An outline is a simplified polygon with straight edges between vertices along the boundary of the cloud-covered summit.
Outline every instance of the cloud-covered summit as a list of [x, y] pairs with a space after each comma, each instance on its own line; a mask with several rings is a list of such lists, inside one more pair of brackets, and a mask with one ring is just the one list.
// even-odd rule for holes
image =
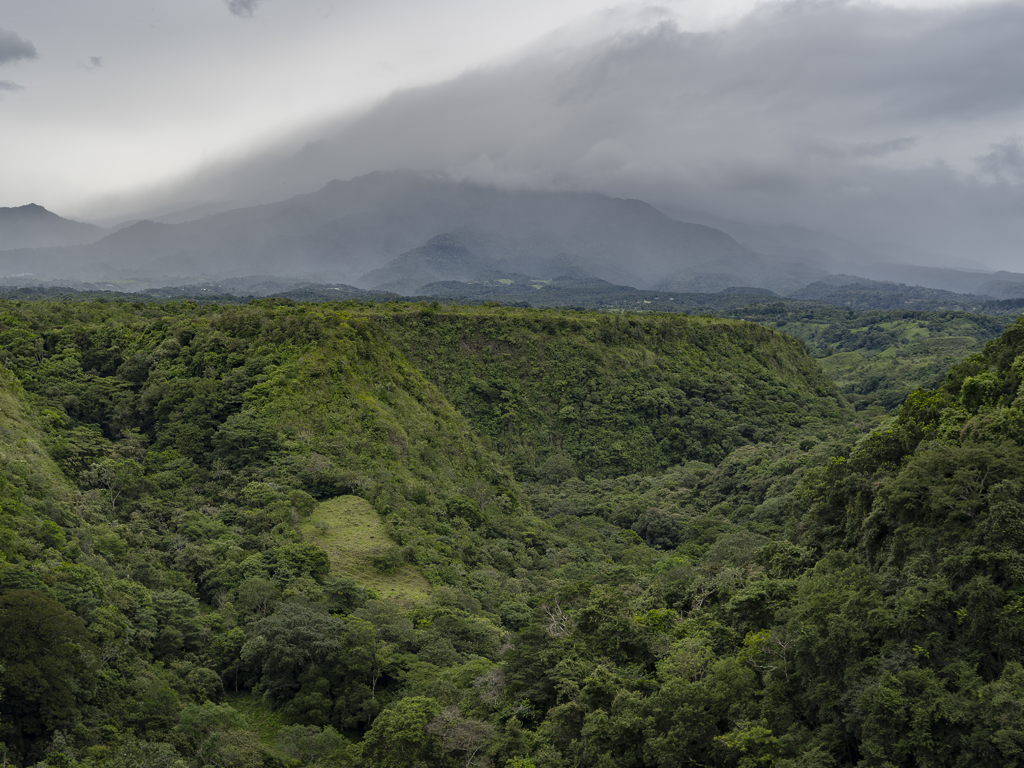
[[586, 189], [656, 201], [763, 223], [788, 223], [827, 229], [858, 239], [893, 240], [1001, 266], [1017, 262], [1024, 237], [1024, 186], [1015, 170], [1014, 139], [1024, 113], [1024, 45], [1024, 4], [1014, 1], [921, 10], [852, 2], [792, 2], [767, 5], [726, 28], [694, 33], [665, 21], [580, 46], [538, 46], [517, 59], [474, 71], [438, 85], [399, 91], [363, 113], [317, 126], [235, 162], [208, 167], [170, 193], [179, 200], [280, 197], [312, 189], [330, 180], [391, 168], [438, 169], [459, 177], [511, 186]]

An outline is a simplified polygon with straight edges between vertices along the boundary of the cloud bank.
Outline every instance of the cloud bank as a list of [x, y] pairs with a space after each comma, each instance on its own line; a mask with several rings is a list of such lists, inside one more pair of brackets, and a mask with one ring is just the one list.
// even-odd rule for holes
[[37, 53], [35, 46], [12, 31], [0, 28], [0, 65], [26, 59], [37, 58]]
[[251, 18], [262, 0], [226, 0], [229, 11], [234, 15], [246, 18]]
[[1024, 112], [1024, 4], [1010, 2], [937, 10], [911, 10], [848, 2], [793, 2], [766, 6], [726, 29], [692, 34], [667, 21], [576, 48], [540, 46], [515, 61], [467, 73], [443, 84], [396, 93], [363, 113], [316, 126], [253, 154], [206, 168], [180, 184], [151, 196], [150, 203], [281, 197], [310, 190], [330, 180], [393, 167], [432, 170], [502, 185], [594, 190], [763, 223], [791, 223], [827, 229], [862, 240], [893, 240], [990, 264], [1019, 268], [1024, 232], [1024, 151], [1016, 137]]

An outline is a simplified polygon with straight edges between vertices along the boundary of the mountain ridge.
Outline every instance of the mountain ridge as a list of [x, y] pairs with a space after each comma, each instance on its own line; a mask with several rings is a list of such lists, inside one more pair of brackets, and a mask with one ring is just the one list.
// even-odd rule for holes
[[532, 273], [560, 254], [572, 253], [593, 276], [619, 283], [646, 287], [684, 271], [702, 271], [708, 263], [732, 274], [721, 288], [740, 282], [738, 275], [752, 276], [769, 288], [791, 288], [804, 277], [806, 267], [757, 254], [725, 233], [705, 225], [676, 221], [644, 201], [609, 197], [596, 193], [500, 189], [434, 174], [395, 171], [377, 172], [345, 181], [332, 181], [319, 190], [284, 201], [212, 214], [197, 220], [175, 224], [137, 222], [88, 245], [61, 251], [53, 248], [9, 251], [2, 271], [68, 275], [78, 279], [150, 273], [172, 276], [267, 274], [294, 276], [320, 273], [326, 282], [351, 282], [443, 232], [452, 234], [480, 258], [515, 265], [517, 272]]
[[[84, 282], [150, 278], [152, 288], [265, 274], [313, 283], [358, 285], [415, 294], [427, 283], [471, 280], [485, 268], [547, 279], [563, 275], [597, 278], [618, 285], [682, 293], [717, 292], [740, 284], [789, 295], [834, 273], [1004, 299], [1024, 297], [1024, 274], [886, 263], [890, 255], [835, 236], [798, 227], [745, 225], [669, 206], [664, 210], [644, 200], [612, 197], [594, 192], [510, 189], [452, 178], [442, 173], [376, 171], [353, 179], [331, 181], [318, 190], [277, 202], [231, 209], [176, 223], [173, 216], [133, 222], [111, 230], [66, 220], [34, 204], [15, 209], [0, 209], [21, 222], [45, 218], [49, 240], [31, 240], [0, 220], [0, 245], [16, 245], [0, 251], [0, 276]], [[386, 278], [386, 267], [392, 260], [424, 245], [439, 233], [449, 233], [481, 261], [480, 269], [425, 272], [417, 285], [411, 276]]]
[[0, 207], [0, 252], [25, 248], [70, 246], [91, 243], [101, 238], [107, 230], [95, 225], [64, 218], [35, 203], [30, 203], [19, 207]]

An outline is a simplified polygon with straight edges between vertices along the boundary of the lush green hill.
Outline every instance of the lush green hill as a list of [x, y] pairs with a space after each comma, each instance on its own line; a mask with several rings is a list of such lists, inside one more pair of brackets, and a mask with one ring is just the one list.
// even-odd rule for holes
[[[44, 669], [40, 661], [9, 656], [0, 711], [8, 716], [3, 739], [18, 760], [41, 757], [53, 731], [81, 726], [90, 706], [103, 715], [93, 725], [170, 741], [177, 716], [191, 695], [188, 680], [218, 681], [195, 701], [201, 704], [231, 672], [239, 684], [241, 649], [247, 635], [240, 629], [283, 602], [350, 610], [368, 596], [355, 582], [330, 578], [328, 554], [301, 536], [301, 524], [321, 498], [352, 492], [368, 499], [385, 518], [378, 549], [364, 554], [380, 573], [416, 567], [438, 584], [464, 580], [466, 536], [498, 535], [491, 530], [521, 529], [522, 497], [510, 474], [434, 387], [392, 349], [377, 327], [332, 308], [265, 304], [246, 307], [39, 302], [4, 306], [0, 322], [3, 351], [3, 499], [7, 587], [29, 587], [34, 592], [13, 595], [0, 624], [7, 644], [23, 631], [29, 612], [50, 611], [56, 623], [74, 622], [99, 650], [87, 654], [88, 685], [77, 678], [54, 690], [68, 700], [56, 714], [27, 693], [29, 682], [53, 688], [62, 672]], [[121, 711], [113, 701], [145, 699], [151, 686], [164, 686], [170, 707], [162, 726], [138, 720], [146, 706]], [[114, 677], [97, 687], [96, 673], [112, 664]], [[36, 414], [46, 416], [45, 440]]]
[[521, 478], [603, 476], [655, 471], [689, 460], [717, 462], [739, 445], [781, 439], [800, 432], [826, 429], [851, 418], [850, 411], [801, 345], [783, 335], [753, 324], [709, 317], [558, 312], [494, 307], [454, 308], [392, 306], [366, 315], [386, 329], [394, 344], [441, 389], [456, 408], [509, 459]]
[[[34, 301], [0, 302], [0, 751], [9, 765], [88, 768], [330, 765], [334, 766], [657, 767], [1017, 765], [1024, 742], [1024, 623], [1024, 494], [1018, 486], [1024, 466], [1024, 322], [952, 368], [940, 390], [916, 392], [874, 431], [844, 403], [800, 342], [754, 323], [678, 315], [626, 315], [416, 304], [299, 304], [265, 299], [248, 305]], [[907, 318], [867, 323], [865, 333], [933, 343], [940, 334]]]

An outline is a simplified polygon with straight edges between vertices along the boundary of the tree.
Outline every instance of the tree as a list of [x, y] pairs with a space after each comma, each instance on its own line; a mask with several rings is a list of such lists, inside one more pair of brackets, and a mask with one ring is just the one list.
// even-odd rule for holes
[[320, 728], [312, 726], [295, 725], [282, 728], [277, 734], [277, 746], [286, 755], [304, 766], [320, 766], [323, 761], [343, 748], [347, 742], [331, 725]]
[[253, 627], [249, 641], [242, 647], [242, 660], [258, 670], [261, 686], [274, 703], [285, 705], [287, 712], [300, 721], [315, 725], [333, 724], [341, 728], [353, 727], [362, 720], [366, 703], [370, 700], [374, 644], [372, 628], [366, 632], [366, 622], [329, 615], [311, 607], [287, 602], [279, 611], [257, 622]]
[[440, 737], [428, 731], [428, 726], [441, 712], [441, 705], [431, 697], [416, 696], [403, 699], [379, 715], [363, 740], [362, 754], [369, 762], [382, 768], [417, 768], [424, 766], [440, 764], [441, 754]]
[[257, 735], [245, 729], [245, 718], [230, 706], [207, 702], [201, 705], [190, 705], [181, 713], [181, 721], [176, 729], [189, 743], [199, 764], [219, 768], [262, 768], [266, 763], [266, 754], [260, 743]]
[[264, 460], [270, 453], [278, 448], [278, 437], [276, 432], [266, 420], [252, 411], [242, 411], [229, 416], [217, 430], [211, 440], [216, 456], [223, 459], [230, 468], [238, 468]]
[[56, 729], [69, 727], [79, 715], [81, 707], [90, 701], [94, 694], [96, 652], [83, 620], [36, 590], [15, 590], [0, 595], [0, 644], [6, 664], [0, 675], [0, 686], [4, 694], [0, 702], [0, 713], [5, 724], [2, 735], [7, 744], [23, 758], [31, 756], [39, 757], [38, 751]]
[[84, 479], [89, 484], [106, 490], [110, 501], [112, 515], [116, 515], [118, 501], [124, 497], [129, 496], [140, 488], [143, 478], [143, 467], [137, 462], [131, 459], [123, 459], [103, 458], [92, 464], [85, 474]]

